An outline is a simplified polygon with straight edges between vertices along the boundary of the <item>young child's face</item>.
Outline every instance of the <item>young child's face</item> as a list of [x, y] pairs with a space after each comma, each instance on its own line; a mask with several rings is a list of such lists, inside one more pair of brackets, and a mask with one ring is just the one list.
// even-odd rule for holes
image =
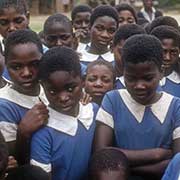
[[3, 13], [0, 14], [0, 34], [4, 37], [2, 38], [7, 38], [7, 37], [10, 33], [19, 29], [25, 29], [27, 28], [29, 23], [29, 19], [28, 14], [26, 17], [26, 15], [19, 12], [14, 8], [12, 7], [7, 8], [3, 9]]
[[42, 83], [45, 90], [45, 93], [49, 102], [51, 107], [57, 111], [67, 115], [75, 116], [76, 113], [78, 108], [79, 102], [81, 96], [82, 90], [82, 86], [81, 79], [79, 76], [75, 76], [73, 72], [70, 73], [66, 71], [56, 71], [52, 73], [51, 73], [49, 77], [45, 82], [43, 81]]
[[80, 12], [78, 13], [77, 13], [75, 18], [73, 22], [73, 26], [76, 31], [80, 31], [78, 32], [81, 33], [80, 38], [84, 39], [88, 37], [89, 37], [89, 29], [90, 19], [91, 13], [89, 12]]
[[90, 94], [90, 96], [94, 99], [92, 100], [102, 99], [105, 93], [108, 91], [112, 90], [114, 85], [113, 80], [113, 74], [110, 70], [109, 68], [104, 65], [95, 65], [88, 69], [87, 75], [85, 81], [85, 91]]
[[37, 80], [38, 68], [39, 61], [42, 55], [37, 47], [38, 46], [32, 43], [28, 43], [26, 44], [19, 44], [13, 47], [12, 48], [10, 54], [8, 55], [7, 62], [7, 66], [11, 79], [14, 84], [14, 89], [15, 89], [19, 92], [28, 95], [36, 94], [36, 92], [38, 85], [38, 78]]
[[45, 37], [46, 45], [50, 48], [57, 46], [63, 46], [72, 47], [73, 45], [73, 35], [72, 30], [70, 25], [64, 24], [57, 22], [56, 23], [52, 23], [54, 24], [50, 27], [49, 28], [45, 35]]
[[163, 51], [164, 49], [163, 54], [163, 68], [168, 69], [174, 68], [173, 67], [174, 64], [175, 66], [178, 61], [179, 56], [180, 52], [180, 50], [178, 46], [174, 44], [174, 40], [172, 39], [163, 39], [162, 41]]
[[96, 47], [99, 49], [103, 48], [101, 49], [107, 48], [111, 41], [114, 35], [117, 28], [117, 22], [112, 18], [108, 16], [104, 16], [97, 18], [94, 23], [92, 27], [91, 28], [91, 43]]
[[147, 8], [152, 8], [153, 4], [153, 1], [151, 0], [143, 0], [144, 7]]
[[121, 11], [117, 14], [119, 14], [119, 28], [121, 25], [128, 24], [135, 24], [136, 23], [135, 19], [133, 15], [130, 11], [126, 10], [122, 10], [124, 11]]
[[124, 68], [124, 76], [126, 87], [128, 91], [131, 95], [134, 100], [141, 104], [146, 105], [151, 104], [155, 102], [157, 98], [157, 95], [156, 90], [158, 86], [160, 78], [160, 72], [157, 66], [153, 62], [149, 63], [145, 62], [143, 63], [133, 64], [131, 63], [127, 64]]

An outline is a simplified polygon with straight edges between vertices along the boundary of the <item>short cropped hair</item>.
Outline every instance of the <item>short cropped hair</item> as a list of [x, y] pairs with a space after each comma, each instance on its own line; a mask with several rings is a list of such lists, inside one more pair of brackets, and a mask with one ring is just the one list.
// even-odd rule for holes
[[125, 40], [132, 36], [136, 34], [144, 34], [146, 33], [144, 29], [140, 26], [136, 24], [125, 24], [121, 26], [120, 26], [116, 32], [114, 37], [113, 40], [113, 45], [116, 46], [121, 40]]
[[27, 0], [0, 0], [0, 14], [3, 14], [4, 9], [7, 8], [14, 7], [18, 12], [23, 14], [27, 14], [27, 13], [29, 9], [28, 5]]
[[140, 35], [135, 35], [127, 39], [122, 49], [122, 59], [124, 67], [126, 67], [126, 65], [130, 63], [135, 64], [147, 62], [154, 62], [157, 66], [160, 71], [161, 69], [162, 62], [163, 56], [163, 50], [161, 42], [155, 37], [151, 35], [142, 34]]
[[113, 83], [115, 83], [115, 79], [116, 77], [114, 69], [112, 63], [108, 62], [104, 60], [96, 60], [88, 64], [86, 71], [86, 75], [88, 73], [89, 69], [97, 65], [101, 65], [99, 66], [104, 65], [105, 66], [112, 72], [113, 76]]
[[22, 30], [18, 30], [14, 32], [9, 35], [5, 42], [5, 50], [4, 54], [5, 56], [5, 61], [9, 60], [8, 59], [8, 57], [11, 52], [13, 47], [19, 44], [23, 44], [32, 43], [36, 45], [40, 53], [44, 53], [43, 52], [42, 44], [40, 39], [36, 33], [30, 30], [26, 29]]
[[178, 29], [178, 23], [175, 18], [168, 16], [162, 16], [158, 17], [152, 21], [151, 25], [150, 26], [150, 32], [155, 28], [158, 26], [162, 25], [166, 25], [174, 27], [176, 29]]
[[116, 149], [112, 148], [105, 148], [101, 150], [94, 153], [90, 161], [89, 168], [89, 177], [92, 178], [98, 173], [103, 172], [115, 171], [119, 171], [121, 168], [124, 172], [127, 177], [129, 173], [129, 165], [127, 157], [120, 151]]
[[44, 24], [43, 30], [44, 32], [44, 34], [46, 34], [51, 26], [56, 23], [61, 23], [65, 25], [68, 25], [70, 28], [73, 33], [73, 31], [72, 24], [69, 18], [66, 16], [60, 13], [59, 13], [52, 15], [47, 18]]
[[67, 47], [54, 47], [49, 50], [42, 56], [41, 61], [39, 67], [39, 79], [43, 81], [45, 81], [49, 78], [50, 74], [56, 71], [66, 71], [70, 73], [72, 73], [73, 72], [75, 76], [81, 76], [81, 69], [79, 57], [77, 53], [72, 49]]
[[130, 12], [131, 12], [131, 13], [135, 19], [136, 24], [137, 22], [137, 14], [135, 9], [130, 5], [126, 3], [122, 3], [115, 6], [115, 7], [119, 14], [121, 11], [126, 11], [126, 10]]
[[94, 9], [90, 18], [90, 26], [92, 27], [96, 19], [100, 17], [107, 16], [111, 17], [112, 18], [117, 22], [117, 27], [118, 25], [119, 20], [118, 13], [115, 8], [111, 7], [113, 6], [105, 5], [100, 5]]
[[92, 9], [89, 5], [81, 4], [82, 5], [78, 5], [73, 8], [71, 14], [71, 18], [73, 22], [75, 18], [77, 14], [77, 13], [84, 12], [89, 12], [91, 14], [92, 13]]
[[160, 25], [162, 26], [159, 26], [155, 28], [151, 31], [151, 35], [153, 35], [157, 37], [158, 39], [162, 41], [164, 39], [173, 39], [175, 45], [179, 47], [180, 47], [180, 32], [176, 29], [170, 26], [164, 25]]

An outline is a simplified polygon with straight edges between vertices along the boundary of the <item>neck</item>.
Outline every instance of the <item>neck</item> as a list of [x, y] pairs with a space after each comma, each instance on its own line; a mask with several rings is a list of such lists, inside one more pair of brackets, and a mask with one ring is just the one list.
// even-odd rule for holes
[[7, 83], [1, 76], [0, 79], [0, 88], [4, 87]]
[[100, 55], [103, 54], [107, 53], [109, 50], [107, 47], [101, 48], [96, 46], [95, 44], [91, 43], [89, 48], [88, 51], [89, 53], [96, 54]]
[[118, 67], [115, 63], [115, 68], [114, 66], [116, 77], [121, 77], [123, 74], [123, 68], [122, 67]]

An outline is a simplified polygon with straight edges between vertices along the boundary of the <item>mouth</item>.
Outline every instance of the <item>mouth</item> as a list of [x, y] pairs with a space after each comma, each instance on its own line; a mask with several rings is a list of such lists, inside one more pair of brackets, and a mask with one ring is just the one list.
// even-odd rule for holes
[[97, 92], [92, 92], [93, 96], [104, 96], [105, 92], [101, 92], [95, 91]]
[[29, 82], [24, 82], [21, 84], [25, 87], [29, 87], [33, 85], [35, 83], [32, 81], [27, 81]]

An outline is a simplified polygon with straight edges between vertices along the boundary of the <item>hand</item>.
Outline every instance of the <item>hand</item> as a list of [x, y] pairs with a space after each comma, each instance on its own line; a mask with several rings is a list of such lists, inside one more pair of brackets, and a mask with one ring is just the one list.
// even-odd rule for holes
[[87, 93], [84, 92], [82, 98], [81, 100], [80, 98], [80, 102], [84, 105], [85, 105], [91, 102], [92, 101], [92, 97]]
[[88, 34], [88, 30], [86, 29], [77, 29], [75, 32], [75, 37], [79, 39], [82, 38], [86, 38], [86, 37]]
[[8, 163], [7, 170], [15, 168], [18, 166], [16, 159], [12, 156], [9, 156], [8, 159]]
[[43, 126], [43, 125], [47, 124], [48, 118], [49, 117], [48, 112], [49, 112], [45, 104], [41, 102], [33, 106], [33, 108], [28, 111], [27, 112], [21, 121], [19, 125], [18, 130], [22, 135], [26, 137], [30, 137], [32, 133], [33, 133]]

